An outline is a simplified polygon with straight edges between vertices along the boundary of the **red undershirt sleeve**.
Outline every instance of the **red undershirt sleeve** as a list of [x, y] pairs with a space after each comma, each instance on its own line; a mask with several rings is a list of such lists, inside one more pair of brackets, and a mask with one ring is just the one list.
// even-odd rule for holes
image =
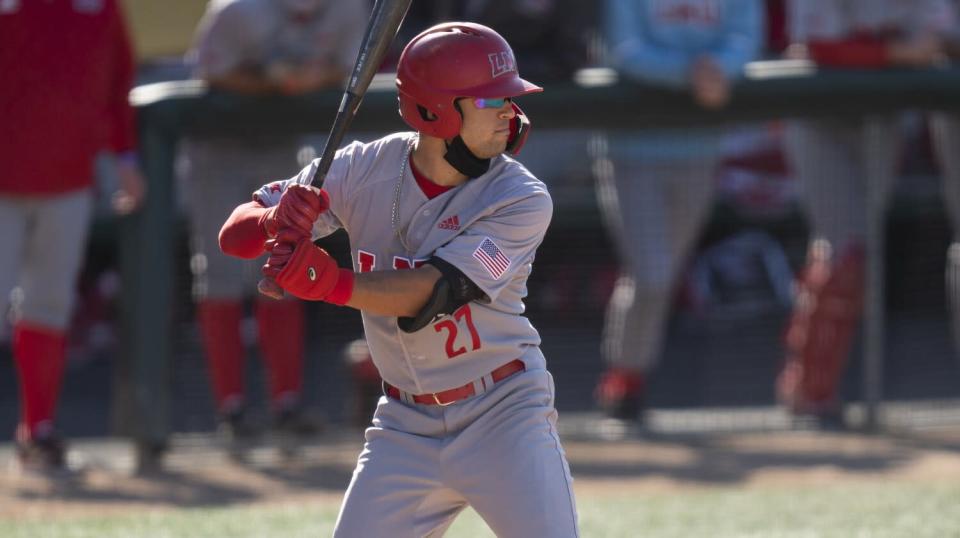
[[268, 209], [262, 206], [255, 200], [236, 207], [224, 224], [219, 233], [219, 244], [221, 249], [225, 254], [244, 259], [255, 259], [264, 253], [264, 245], [268, 238], [258, 222]]

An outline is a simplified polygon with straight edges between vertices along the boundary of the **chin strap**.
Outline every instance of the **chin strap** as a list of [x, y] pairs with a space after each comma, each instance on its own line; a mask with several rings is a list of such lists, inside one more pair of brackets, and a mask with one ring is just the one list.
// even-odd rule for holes
[[489, 169], [490, 159], [481, 159], [474, 155], [465, 144], [459, 135], [447, 144], [447, 151], [444, 156], [444, 159], [459, 172], [471, 178], [475, 178], [481, 176]]

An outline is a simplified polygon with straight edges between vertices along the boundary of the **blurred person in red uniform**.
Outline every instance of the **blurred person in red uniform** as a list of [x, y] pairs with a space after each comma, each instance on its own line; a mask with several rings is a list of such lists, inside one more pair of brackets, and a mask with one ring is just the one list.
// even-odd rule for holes
[[13, 308], [13, 354], [19, 378], [20, 418], [16, 430], [17, 461], [26, 469], [49, 470], [65, 468], [65, 448], [53, 424], [63, 376], [66, 350], [66, 331], [73, 303], [75, 281], [84, 253], [93, 203], [93, 160], [98, 151], [112, 151], [121, 189], [114, 197], [115, 208], [122, 212], [132, 211], [144, 197], [145, 184], [135, 163], [133, 113], [127, 99], [134, 75], [133, 56], [120, 6], [115, 0], [60, 0], [50, 1], [0, 0], [0, 70], [4, 80], [0, 87], [0, 228], [0, 240], [5, 252], [0, 258], [0, 312], [7, 312], [14, 287], [20, 290]]
[[[899, 126], [895, 114], [857, 118], [804, 119], [787, 123], [784, 146], [791, 167], [798, 178], [811, 231], [806, 264], [797, 282], [795, 306], [785, 332], [786, 360], [777, 380], [777, 397], [794, 415], [811, 416], [825, 426], [843, 426], [839, 385], [863, 310], [867, 231], [879, 229], [897, 173], [900, 154]], [[787, 4], [791, 43], [786, 52], [792, 58], [808, 58], [825, 69], [882, 69], [894, 67], [927, 68], [937, 63], [944, 53], [939, 33], [952, 24], [955, 16], [946, 0], [793, 0]]]
[[[249, 199], [257, 188], [270, 180], [288, 177], [298, 167], [297, 150], [304, 145], [301, 135], [259, 134], [240, 136], [226, 134], [214, 136], [190, 136], [183, 145], [187, 166], [185, 189], [192, 230], [194, 294], [198, 322], [209, 369], [221, 436], [236, 457], [254, 442], [260, 429], [252, 419], [244, 376], [246, 353], [241, 331], [246, 301], [251, 298], [267, 380], [274, 431], [290, 449], [300, 440], [317, 432], [320, 422], [305, 411], [303, 401], [304, 303], [291, 295], [280, 302], [255, 293], [263, 260], [250, 262], [225, 256], [218, 248], [219, 229], [239, 199]], [[212, 0], [198, 27], [190, 57], [195, 76], [206, 81], [213, 90], [252, 95], [296, 95], [342, 86], [354, 63], [371, 8], [365, 0], [338, 3], [331, 0]]]

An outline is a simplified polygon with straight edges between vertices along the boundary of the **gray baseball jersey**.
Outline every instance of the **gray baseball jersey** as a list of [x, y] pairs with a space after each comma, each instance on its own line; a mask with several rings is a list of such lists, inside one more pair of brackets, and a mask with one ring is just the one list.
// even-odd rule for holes
[[[471, 504], [498, 536], [579, 536], [571, 476], [557, 432], [553, 382], [538, 346], [541, 338], [524, 315], [523, 299], [535, 252], [552, 218], [552, 202], [545, 186], [516, 161], [503, 155], [493, 159], [488, 172], [428, 200], [407, 165], [417, 137], [412, 133], [399, 133], [365, 144], [354, 142], [338, 152], [324, 183], [332, 204], [314, 226], [317, 238], [342, 227], [349, 233], [355, 271], [404, 270], [437, 256], [457, 267], [483, 290], [488, 300], [470, 303], [414, 333], [400, 331], [396, 318], [363, 313], [364, 328], [374, 362], [387, 383], [411, 394], [433, 393], [472, 383], [478, 395], [445, 407], [381, 397], [338, 519], [334, 536], [440, 536], [464, 507]], [[316, 161], [292, 179], [265, 186], [254, 194], [264, 205], [275, 205], [290, 182], [308, 183], [316, 168]], [[491, 371], [520, 358], [526, 369], [494, 384]]]
[[[438, 392], [473, 381], [515, 358], [523, 358], [529, 368], [543, 368], [543, 357], [535, 350], [541, 337], [523, 314], [527, 282], [537, 246], [541, 243], [552, 216], [552, 202], [545, 185], [535, 178], [518, 162], [503, 155], [494, 158], [487, 173], [429, 200], [416, 184], [407, 161], [417, 135], [401, 132], [366, 144], [355, 142], [339, 151], [323, 185], [330, 195], [331, 207], [315, 225], [315, 235], [320, 238], [342, 227], [349, 235], [355, 272], [416, 267], [435, 255], [456, 266], [485, 293], [489, 301], [472, 303], [414, 333], [405, 333], [397, 328], [396, 318], [363, 313], [363, 323], [373, 359], [386, 382], [411, 393]], [[317, 164], [316, 160], [294, 178], [265, 186], [255, 194], [263, 204], [274, 205], [289, 182], [309, 183]]]

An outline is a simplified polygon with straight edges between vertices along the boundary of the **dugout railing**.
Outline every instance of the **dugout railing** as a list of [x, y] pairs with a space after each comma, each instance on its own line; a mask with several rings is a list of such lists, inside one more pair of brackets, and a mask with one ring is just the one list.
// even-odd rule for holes
[[[162, 446], [171, 431], [170, 388], [173, 322], [176, 205], [174, 170], [176, 146], [183, 135], [243, 135], [257, 133], [326, 132], [340, 103], [341, 91], [328, 91], [297, 97], [251, 97], [209, 91], [198, 81], [171, 81], [136, 87], [130, 97], [137, 110], [141, 162], [149, 182], [149, 195], [141, 211], [126, 219], [121, 229], [121, 354], [125, 375], [132, 385], [120, 404], [131, 434], [140, 446]], [[856, 117], [907, 109], [934, 110], [960, 110], [960, 70], [819, 71], [807, 62], [771, 61], [749, 64], [745, 78], [734, 86], [731, 104], [720, 111], [708, 111], [696, 106], [688, 93], [641, 86], [620, 80], [610, 69], [584, 69], [570, 83], [549, 85], [543, 94], [523, 101], [524, 110], [535, 120], [535, 129], [601, 129], [606, 130], [711, 125], [801, 117]], [[864, 425], [872, 430], [880, 427], [879, 412], [882, 397], [884, 320], [883, 273], [884, 245], [879, 230], [873, 230], [868, 239], [867, 299], [863, 333], [862, 395], [866, 411]], [[386, 131], [405, 128], [398, 115], [392, 77], [386, 74], [377, 76], [350, 129], [357, 131]], [[555, 223], [576, 227], [577, 213], [556, 216]]]

